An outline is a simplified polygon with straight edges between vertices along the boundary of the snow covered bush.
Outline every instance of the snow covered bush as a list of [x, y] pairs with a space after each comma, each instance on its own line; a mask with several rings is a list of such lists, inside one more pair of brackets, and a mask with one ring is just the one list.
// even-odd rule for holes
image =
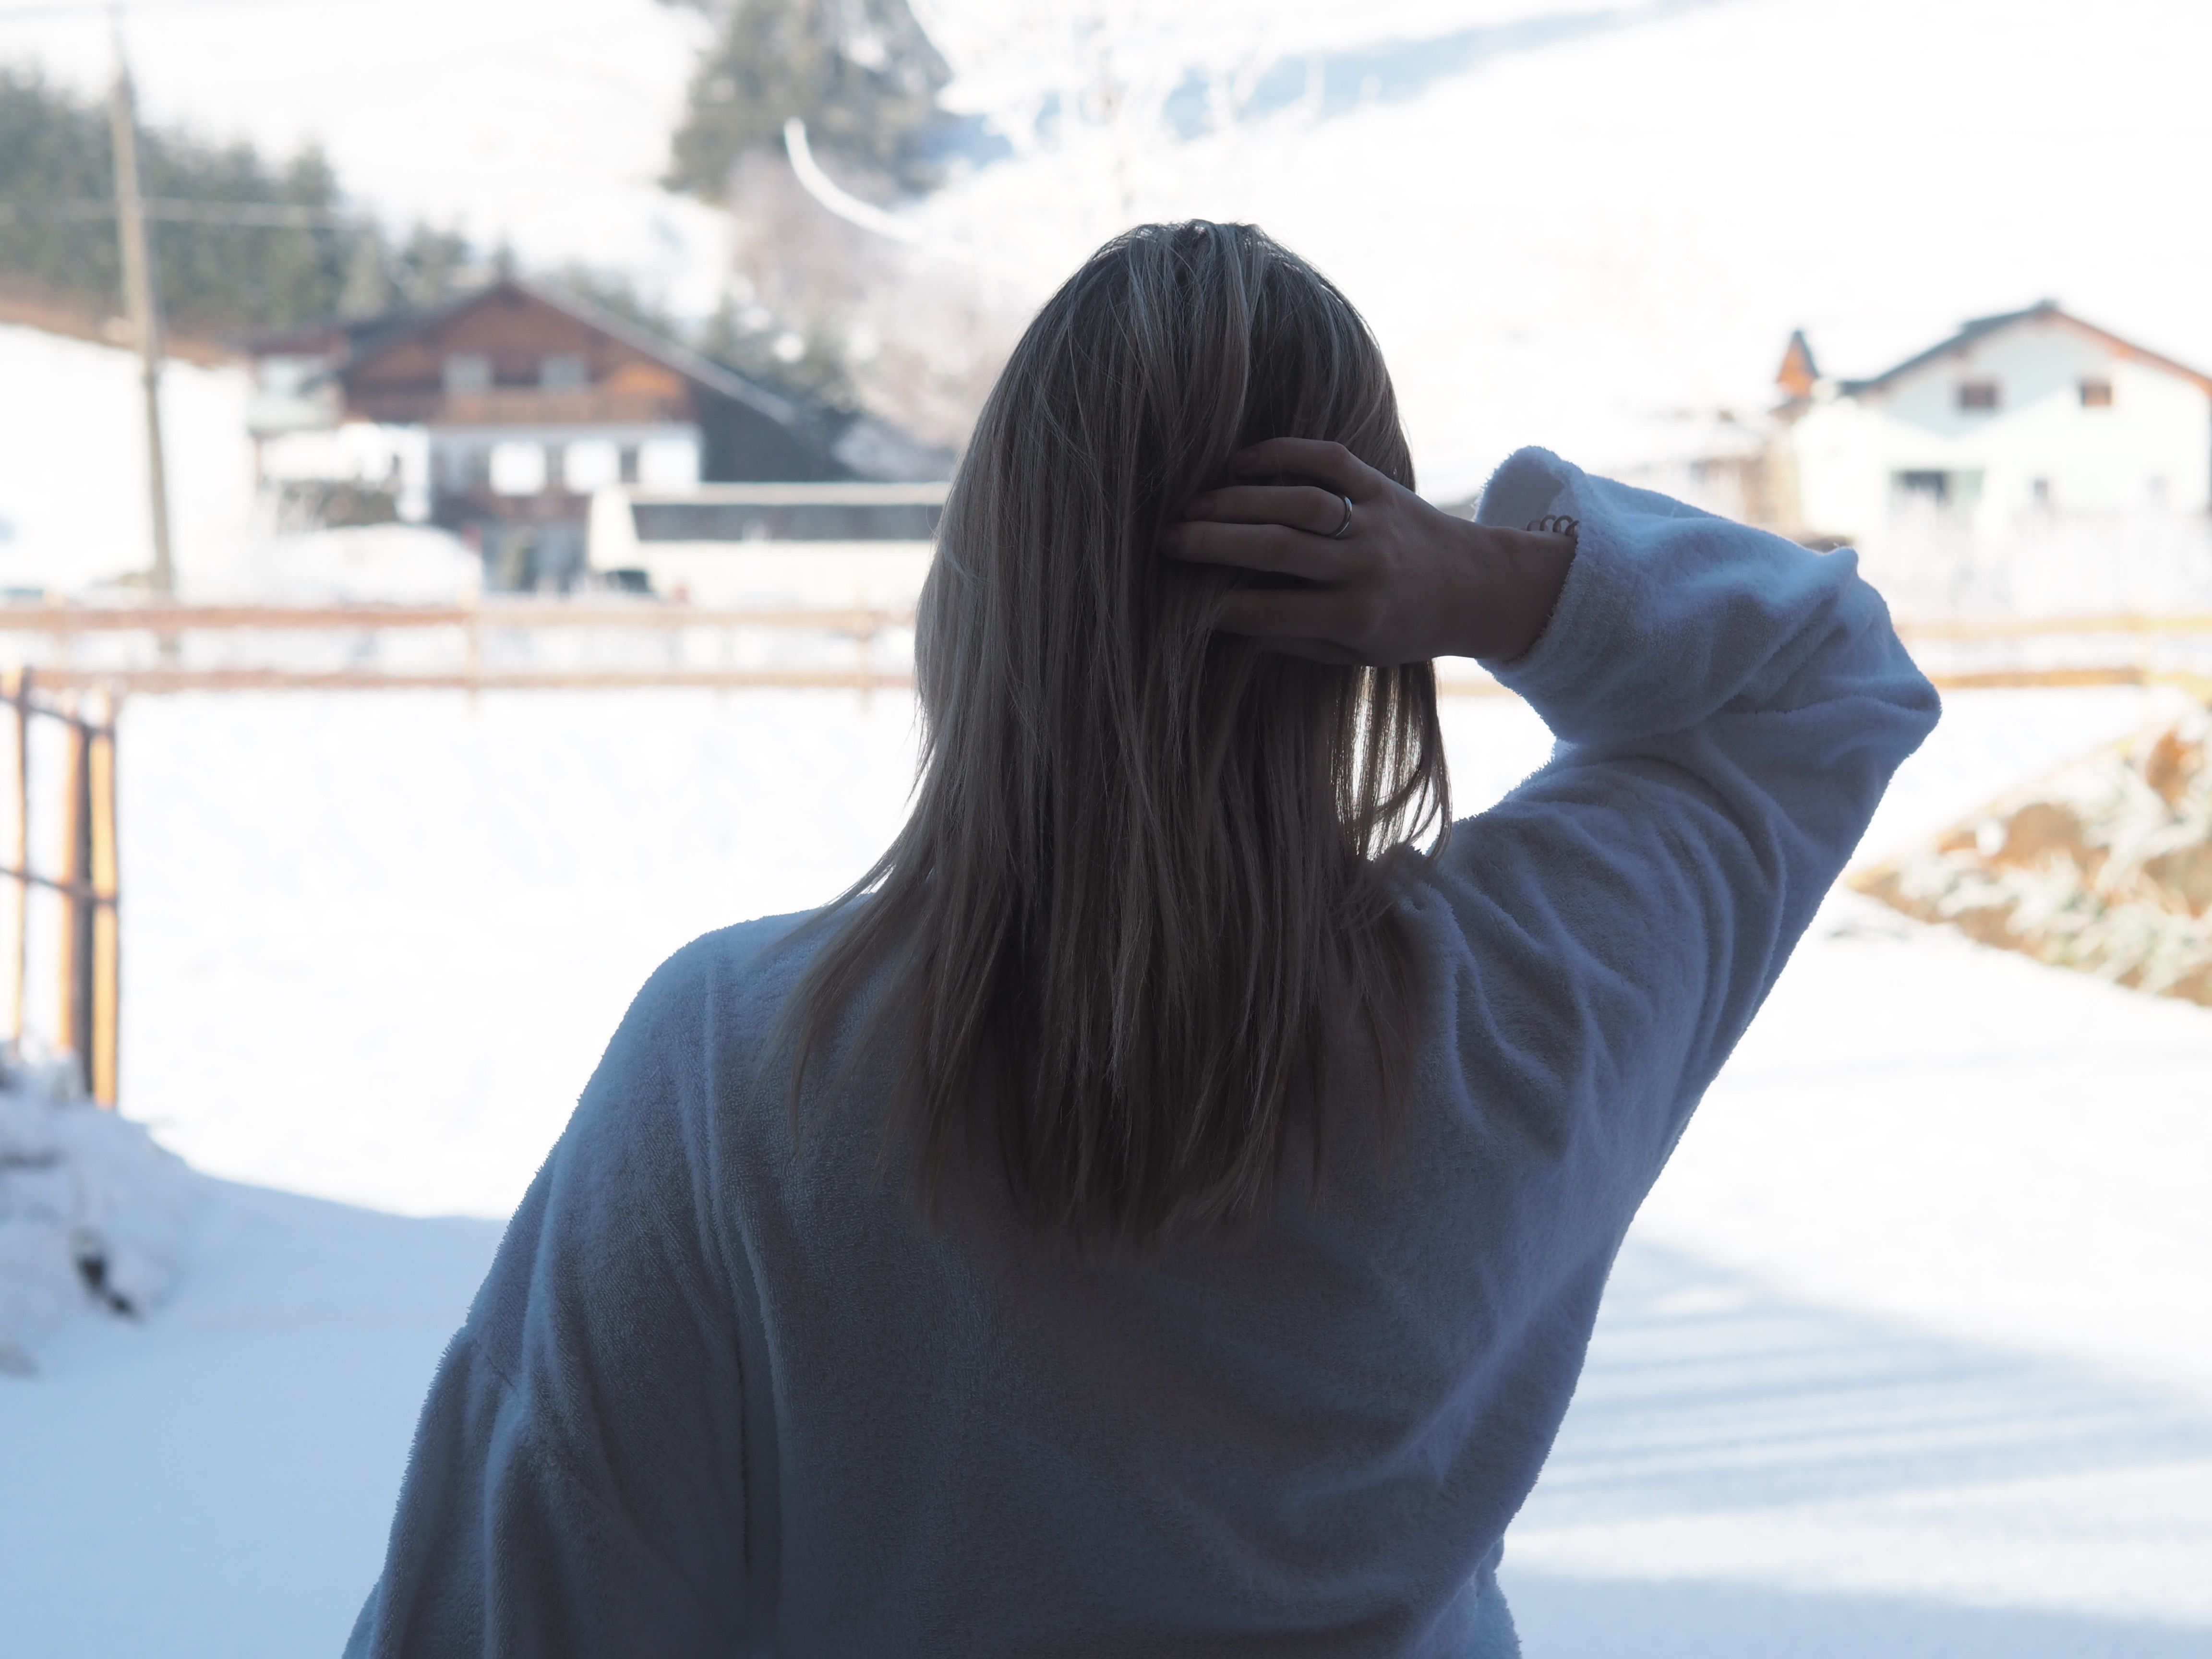
[[1934, 846], [1875, 868], [1853, 884], [1919, 920], [1951, 923], [1977, 939], [2149, 991], [2212, 1006], [2212, 714], [2199, 709], [2167, 726], [2071, 765], [1945, 834]]
[[148, 1313], [167, 1298], [182, 1272], [191, 1224], [201, 1199], [200, 1181], [180, 1159], [156, 1146], [144, 1128], [82, 1097], [73, 1061], [32, 1062], [0, 1055], [0, 1371], [34, 1371], [37, 1347], [70, 1319], [99, 1310], [129, 1317]]

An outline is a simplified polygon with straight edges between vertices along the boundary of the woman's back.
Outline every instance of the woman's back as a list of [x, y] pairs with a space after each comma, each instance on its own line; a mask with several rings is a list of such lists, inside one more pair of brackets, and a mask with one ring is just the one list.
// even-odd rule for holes
[[884, 1653], [1281, 1652], [1483, 1655], [1514, 1648], [1492, 1574], [1504, 1528], [1534, 1482], [1571, 1394], [1613, 1252], [1687, 1118], [1857, 839], [1892, 769], [1934, 723], [1935, 703], [1845, 554], [1822, 557], [1524, 451], [1492, 482], [1483, 517], [1509, 526], [1562, 514], [1580, 521], [1575, 562], [1536, 648], [1499, 670], [1564, 739], [1555, 762], [1493, 811], [1465, 823], [1397, 902], [1408, 962], [1412, 1068], [1393, 1116], [1352, 1073], [1286, 1130], [1285, 1170], [1310, 1168], [1312, 1125], [1326, 1135], [1315, 1181], [1284, 1180], [1243, 1229], [1170, 1230], [1154, 1253], [1092, 1249], [1049, 1231], [1001, 1179], [986, 1119], [945, 1152], [934, 1228], [916, 1219], [917, 1143], [881, 1133], [900, 1058], [866, 1033], [897, 976], [883, 957], [829, 1025], [793, 1114], [784, 1018], [824, 931], [763, 921], [707, 937], [669, 963], [640, 997], [515, 1224], [428, 1405], [386, 1572], [351, 1650]]

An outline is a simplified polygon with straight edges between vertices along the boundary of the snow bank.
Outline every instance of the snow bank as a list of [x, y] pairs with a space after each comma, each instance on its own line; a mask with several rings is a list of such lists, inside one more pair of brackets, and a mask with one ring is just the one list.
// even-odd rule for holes
[[204, 601], [228, 599], [273, 604], [364, 603], [453, 604], [472, 598], [482, 589], [482, 559], [451, 533], [429, 526], [396, 523], [340, 528], [242, 541], [230, 562], [194, 573], [188, 597]]
[[1856, 885], [1917, 920], [1953, 924], [1977, 939], [2153, 992], [2212, 1005], [2212, 714], [2197, 708], [2172, 722], [2085, 758], [2008, 797], [1917, 851], [1869, 872]]
[[403, 1218], [196, 1176], [206, 1200], [192, 1226], [190, 1267], [167, 1305], [144, 1321], [80, 1316], [46, 1344], [35, 1383], [0, 1376], [0, 1650], [22, 1659], [286, 1659], [338, 1653], [381, 1559], [416, 1413], [440, 1355], [462, 1319], [500, 1235], [493, 1223]]
[[200, 1182], [179, 1158], [157, 1146], [143, 1127], [91, 1103], [76, 1091], [74, 1061], [0, 1061], [0, 1371], [34, 1372], [37, 1350], [70, 1320], [101, 1310], [134, 1318], [166, 1302], [183, 1272], [192, 1223], [203, 1199]]
[[[135, 353], [18, 326], [0, 325], [0, 589], [75, 592], [146, 572], [152, 559], [143, 393]], [[249, 378], [243, 367], [206, 368], [172, 360], [164, 368], [161, 396], [171, 517], [179, 583], [189, 593], [197, 577], [226, 562], [252, 520], [254, 465], [245, 420]]]

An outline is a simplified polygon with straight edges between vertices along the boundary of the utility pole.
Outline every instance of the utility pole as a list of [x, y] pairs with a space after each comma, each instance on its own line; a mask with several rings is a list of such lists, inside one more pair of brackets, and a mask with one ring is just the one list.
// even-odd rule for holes
[[150, 579], [153, 596], [162, 602], [174, 598], [174, 581], [159, 395], [163, 343], [155, 274], [149, 256], [141, 187], [134, 95], [118, 29], [117, 39], [117, 72], [111, 99], [116, 210], [129, 323], [141, 358], [148, 446], [150, 510], [154, 554]]

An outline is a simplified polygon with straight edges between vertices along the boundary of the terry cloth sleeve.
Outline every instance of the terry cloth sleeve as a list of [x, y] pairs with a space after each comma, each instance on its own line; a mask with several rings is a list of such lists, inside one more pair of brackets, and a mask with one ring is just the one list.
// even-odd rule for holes
[[744, 1650], [747, 1606], [745, 1414], [737, 1296], [717, 1250], [708, 1200], [716, 1132], [701, 1024], [700, 946], [674, 957], [641, 994], [505, 1235], [489, 1276], [438, 1370], [421, 1419], [383, 1569], [346, 1648], [349, 1659], [404, 1656], [730, 1655]]
[[1461, 942], [1451, 994], [1468, 1074], [1501, 1085], [1524, 1130], [1556, 1149], [1581, 1129], [1633, 1209], [1854, 848], [1895, 769], [1936, 725], [1938, 698], [1898, 641], [1881, 599], [1859, 576], [1849, 550], [1822, 555], [1654, 494], [1587, 476], [1546, 451], [1527, 449], [1508, 459], [1485, 490], [1479, 520], [1516, 529], [1549, 514], [1578, 520], [1577, 550], [1549, 624], [1521, 659], [1486, 665], [1536, 709], [1559, 741], [1553, 762], [1492, 811], [1457, 827], [1433, 872]]

